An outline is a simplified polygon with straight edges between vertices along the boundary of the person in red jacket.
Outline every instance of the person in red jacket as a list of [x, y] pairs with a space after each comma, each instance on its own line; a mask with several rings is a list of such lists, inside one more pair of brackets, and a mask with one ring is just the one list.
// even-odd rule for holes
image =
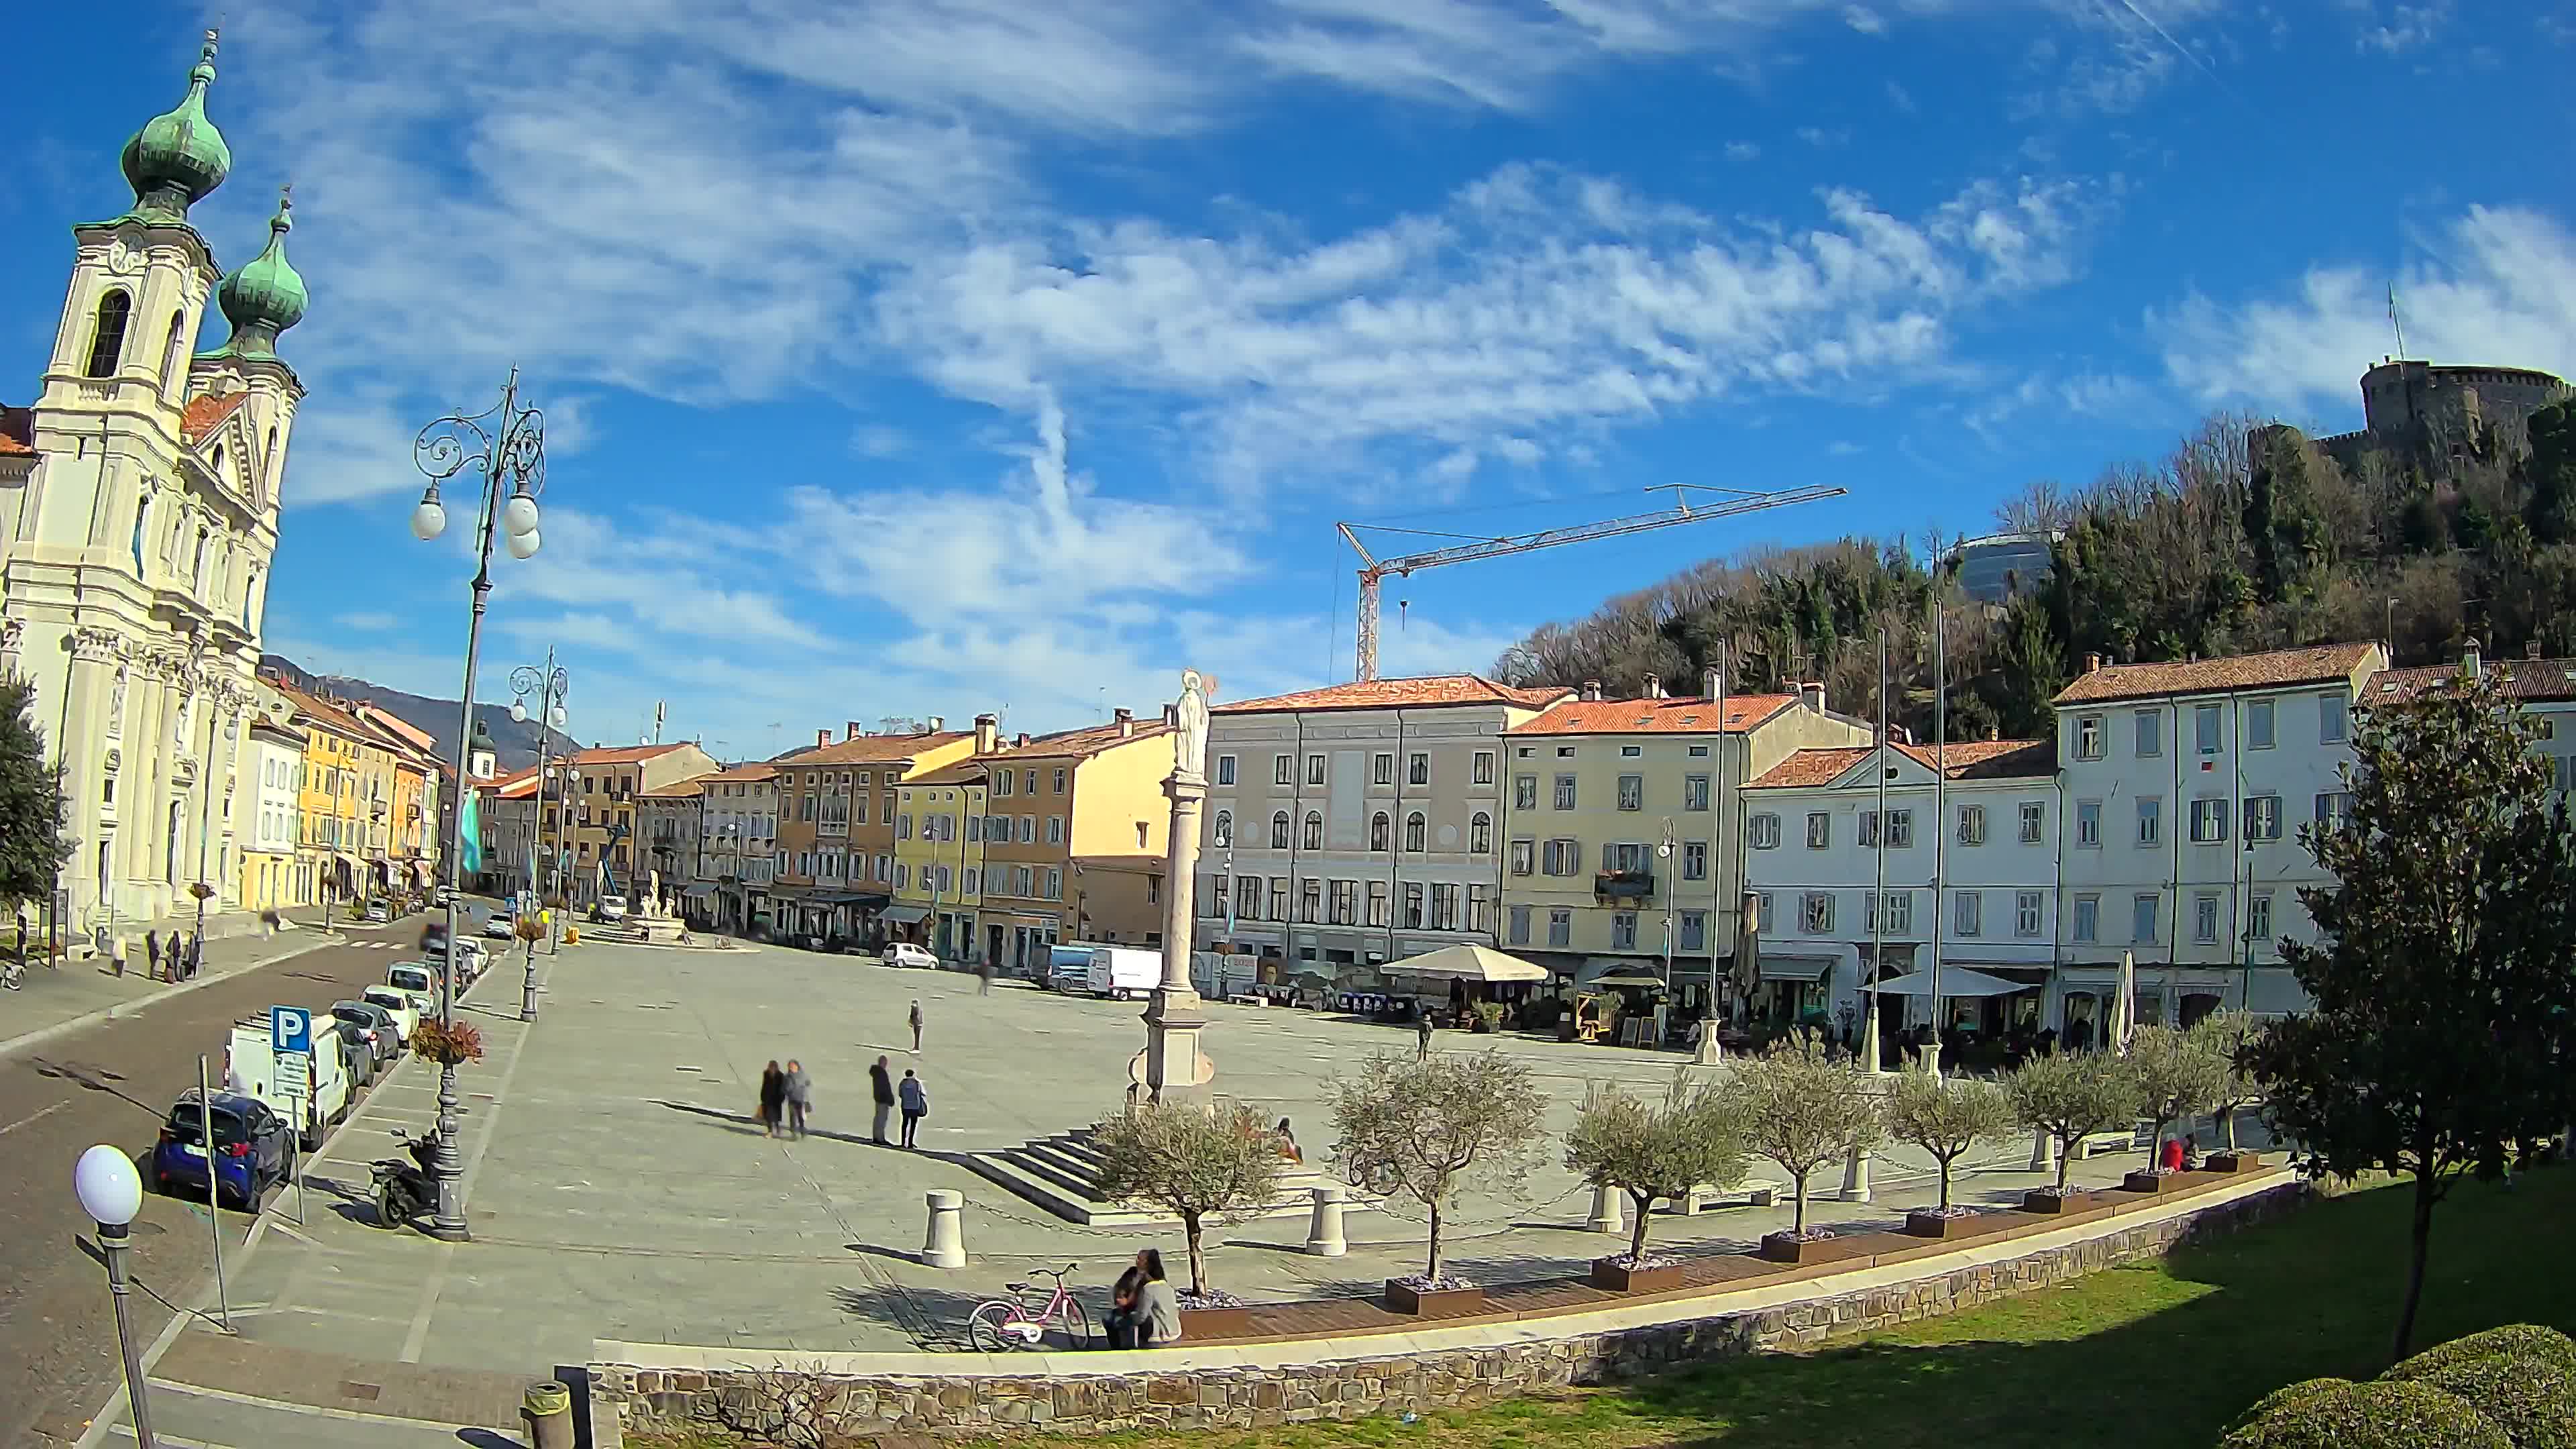
[[2160, 1151], [2160, 1167], [2166, 1172], [2178, 1172], [2183, 1170], [2185, 1151], [2183, 1141], [2179, 1137], [2166, 1139], [2162, 1144]]

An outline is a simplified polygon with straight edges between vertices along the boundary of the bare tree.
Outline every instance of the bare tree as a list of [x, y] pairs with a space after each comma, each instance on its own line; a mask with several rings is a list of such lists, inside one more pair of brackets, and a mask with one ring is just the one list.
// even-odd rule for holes
[[1978, 1144], [2009, 1133], [2015, 1121], [2010, 1100], [1999, 1086], [1971, 1079], [1946, 1080], [1925, 1072], [1899, 1075], [1887, 1108], [1888, 1133], [1896, 1140], [1922, 1148], [1939, 1163], [1939, 1210], [1946, 1215], [1951, 1208], [1954, 1163]]
[[2262, 1099], [2262, 1086], [2239, 1062], [2259, 1029], [2252, 1015], [2238, 1009], [2210, 1013], [2190, 1030], [2223, 1065], [2218, 1090], [2209, 1106], [2221, 1136], [2221, 1145], [2229, 1151], [2237, 1150], [2236, 1115]]
[[2123, 1059], [2108, 1052], [2040, 1056], [2026, 1062], [2006, 1079], [2006, 1088], [2019, 1123], [2048, 1134], [2058, 1145], [2057, 1193], [2065, 1193], [2073, 1149], [2085, 1136], [2135, 1122], [2138, 1099], [2137, 1089]]
[[1752, 1152], [1778, 1165], [1793, 1181], [1795, 1193], [1794, 1231], [1802, 1238], [1806, 1232], [1810, 1177], [1826, 1162], [1873, 1145], [1883, 1136], [1879, 1110], [1866, 1074], [1855, 1064], [1830, 1061], [1821, 1035], [1808, 1030], [1785, 1039], [1760, 1056], [1738, 1061], [1724, 1089]]
[[1740, 1127], [1719, 1089], [1712, 1084], [1693, 1089], [1679, 1069], [1661, 1106], [1650, 1106], [1616, 1087], [1597, 1083], [1589, 1089], [1566, 1141], [1565, 1165], [1594, 1187], [1617, 1187], [1630, 1198], [1635, 1218], [1628, 1262], [1633, 1266], [1644, 1260], [1652, 1206], [1659, 1200], [1680, 1199], [1701, 1184], [1725, 1191], [1743, 1180], [1748, 1161]]
[[1147, 1203], [1180, 1217], [1186, 1236], [1193, 1295], [1206, 1296], [1211, 1290], [1203, 1251], [1203, 1227], [1208, 1218], [1267, 1206], [1275, 1199], [1284, 1160], [1279, 1142], [1252, 1110], [1238, 1105], [1216, 1113], [1184, 1104], [1147, 1104], [1103, 1123], [1091, 1142], [1100, 1159], [1098, 1188], [1107, 1200]]
[[1491, 1051], [1482, 1054], [1450, 1053], [1419, 1060], [1392, 1054], [1371, 1055], [1353, 1077], [1336, 1079], [1331, 1086], [1331, 1116], [1338, 1138], [1332, 1153], [1351, 1184], [1381, 1196], [1406, 1195], [1424, 1204], [1429, 1214], [1428, 1258], [1423, 1282], [1432, 1289], [1441, 1286], [1441, 1233], [1444, 1213], [1461, 1189], [1473, 1182], [1498, 1188], [1517, 1183], [1542, 1145], [1539, 1133], [1547, 1099], [1530, 1069]]
[[2141, 1026], [2132, 1038], [2127, 1058], [2141, 1113], [2153, 1122], [2149, 1150], [2149, 1167], [2154, 1167], [2167, 1125], [2177, 1121], [2186, 1122], [2214, 1104], [2225, 1087], [2227, 1066], [2203, 1038], [2171, 1026]]

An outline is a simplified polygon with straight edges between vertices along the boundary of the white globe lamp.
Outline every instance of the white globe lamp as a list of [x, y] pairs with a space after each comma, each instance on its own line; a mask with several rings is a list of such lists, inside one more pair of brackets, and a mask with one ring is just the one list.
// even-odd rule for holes
[[122, 1228], [133, 1221], [142, 1203], [142, 1183], [131, 1158], [119, 1147], [103, 1144], [88, 1148], [76, 1162], [75, 1185], [80, 1202], [93, 1221], [105, 1226]]
[[540, 533], [532, 529], [527, 531], [509, 534], [505, 541], [505, 546], [512, 558], [523, 561], [535, 555], [540, 548]]
[[446, 523], [445, 510], [433, 490], [424, 496], [411, 515], [410, 526], [416, 537], [423, 541], [435, 540], [443, 533]]
[[502, 519], [505, 533], [511, 535], [535, 533], [539, 525], [539, 510], [533, 497], [524, 493], [517, 493], [510, 498], [503, 508]]

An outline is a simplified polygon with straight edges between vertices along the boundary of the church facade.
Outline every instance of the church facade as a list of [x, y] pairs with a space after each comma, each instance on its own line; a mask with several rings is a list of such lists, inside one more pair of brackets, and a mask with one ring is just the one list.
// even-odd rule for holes
[[[264, 598], [277, 539], [280, 486], [302, 387], [276, 343], [306, 312], [305, 284], [285, 258], [290, 216], [282, 195], [264, 250], [228, 275], [188, 215], [231, 171], [231, 152], [205, 112], [217, 45], [211, 32], [178, 106], [144, 124], [121, 155], [134, 205], [108, 220], [75, 225], [71, 272], [56, 339], [33, 406], [0, 415], [0, 666], [35, 684], [37, 721], [63, 770], [63, 827], [74, 848], [61, 883], [68, 932], [195, 911], [194, 884], [212, 887], [209, 911], [240, 907], [243, 854], [254, 847], [259, 795], [248, 752]], [[211, 343], [210, 303], [229, 326], [222, 342]]]

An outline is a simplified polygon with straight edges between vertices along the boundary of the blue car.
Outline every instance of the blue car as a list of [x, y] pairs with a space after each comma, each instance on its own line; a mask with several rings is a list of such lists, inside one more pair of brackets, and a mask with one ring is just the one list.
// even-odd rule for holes
[[[287, 1120], [253, 1097], [219, 1090], [203, 1108], [195, 1088], [182, 1093], [162, 1126], [151, 1162], [152, 1181], [158, 1192], [204, 1200], [211, 1164], [220, 1204], [255, 1212], [270, 1188], [289, 1179], [294, 1171], [294, 1135]], [[204, 1145], [203, 1127], [210, 1111], [214, 1138], [212, 1158]]]

